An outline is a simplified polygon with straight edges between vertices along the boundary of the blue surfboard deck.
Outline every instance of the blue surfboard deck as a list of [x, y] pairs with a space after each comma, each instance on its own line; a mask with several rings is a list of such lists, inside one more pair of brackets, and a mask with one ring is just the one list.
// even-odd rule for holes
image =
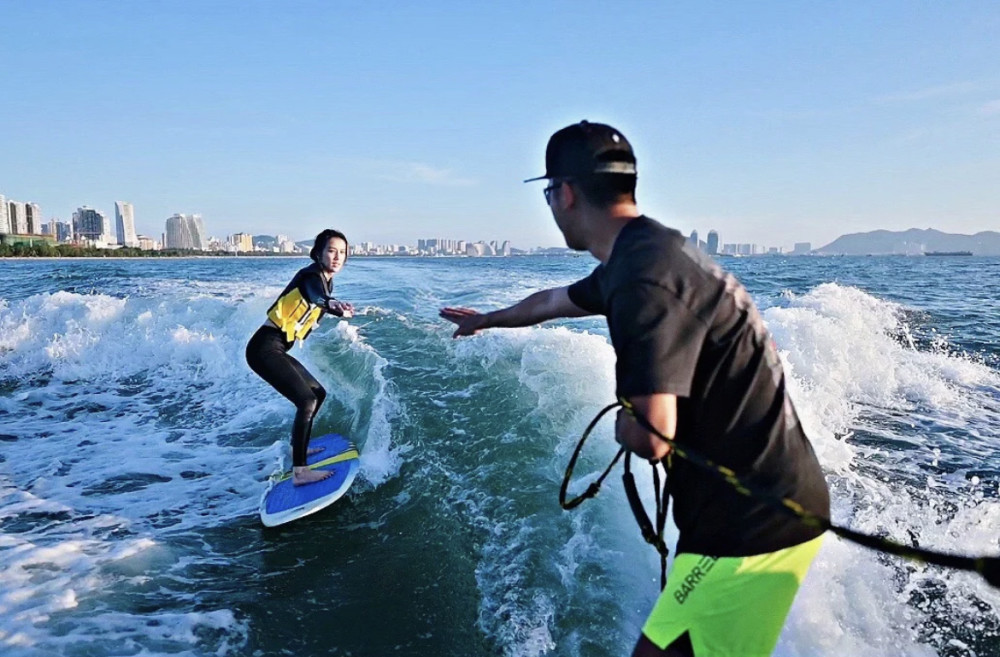
[[330, 434], [311, 439], [309, 449], [324, 447], [322, 451], [307, 458], [307, 463], [311, 469], [328, 470], [334, 473], [324, 480], [300, 486], [293, 486], [291, 471], [272, 476], [269, 487], [262, 497], [259, 510], [262, 523], [269, 527], [277, 526], [314, 513], [328, 506], [344, 495], [353, 482], [359, 466], [359, 452], [354, 444], [339, 434]]

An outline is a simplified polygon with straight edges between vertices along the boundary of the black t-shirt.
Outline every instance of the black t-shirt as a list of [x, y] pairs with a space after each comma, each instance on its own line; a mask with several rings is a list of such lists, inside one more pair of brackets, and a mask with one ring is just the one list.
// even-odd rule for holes
[[[813, 513], [829, 517], [829, 496], [824, 476], [786, 391], [784, 375], [775, 346], [745, 288], [698, 249], [689, 246], [681, 234], [644, 216], [629, 221], [618, 235], [608, 262], [597, 267], [592, 274], [569, 287], [569, 298], [580, 308], [606, 316], [616, 357], [617, 395], [627, 397], [663, 393], [676, 394], [678, 410], [676, 440], [779, 496], [791, 498]], [[673, 460], [669, 484], [674, 503], [673, 516], [680, 532], [677, 551], [719, 556], [744, 556], [775, 551], [810, 540], [822, 533], [735, 491], [732, 487], [679, 458]]]

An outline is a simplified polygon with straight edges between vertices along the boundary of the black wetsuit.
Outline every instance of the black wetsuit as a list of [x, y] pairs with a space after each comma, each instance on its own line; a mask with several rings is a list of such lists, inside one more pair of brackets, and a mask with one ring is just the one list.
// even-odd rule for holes
[[[325, 389], [300, 362], [288, 353], [295, 341], [288, 341], [284, 332], [270, 325], [264, 325], [258, 329], [247, 344], [246, 359], [251, 369], [297, 407], [292, 430], [292, 466], [305, 466], [307, 462], [307, 451], [313, 420], [326, 397]], [[332, 287], [322, 275], [319, 265], [314, 264], [299, 271], [279, 297], [279, 300], [295, 290], [308, 302], [326, 309], [331, 297]]]

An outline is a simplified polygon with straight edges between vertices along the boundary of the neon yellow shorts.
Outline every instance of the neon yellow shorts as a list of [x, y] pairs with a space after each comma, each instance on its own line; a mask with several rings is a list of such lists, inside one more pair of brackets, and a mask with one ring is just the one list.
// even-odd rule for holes
[[822, 542], [821, 536], [805, 543], [774, 552], [746, 557], [715, 557], [686, 553], [677, 556], [670, 572], [667, 583], [643, 628], [643, 634], [662, 650], [688, 631], [696, 657], [768, 657], [774, 649], [795, 596]]

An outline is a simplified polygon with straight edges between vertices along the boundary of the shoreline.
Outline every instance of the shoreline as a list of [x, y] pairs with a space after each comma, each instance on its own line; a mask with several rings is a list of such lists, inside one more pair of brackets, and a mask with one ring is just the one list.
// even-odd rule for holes
[[[9, 261], [52, 260], [58, 261], [91, 260], [218, 260], [265, 259], [301, 259], [308, 256], [304, 254], [248, 254], [239, 256], [231, 255], [170, 255], [148, 256], [121, 256], [117, 255], [97, 256], [0, 256], [0, 262]], [[922, 260], [926, 257], [936, 259], [962, 258], [1000, 258], [1000, 254], [943, 254], [939, 253], [927, 254], [887, 254], [766, 254], [744, 255], [720, 254], [711, 257], [722, 260], [737, 259], [765, 259], [808, 258], [816, 259], [831, 258], [902, 258]], [[349, 258], [376, 259], [480, 259], [489, 260], [531, 257], [586, 257], [586, 253], [569, 251], [562, 253], [534, 253], [503, 256], [431, 255], [395, 255], [353, 254]]]
[[[251, 258], [256, 259], [298, 259], [307, 258], [309, 254], [248, 254], [239, 256], [229, 255], [171, 255], [147, 256], [0, 256], [0, 262], [7, 260], [57, 260], [61, 261], [76, 260], [121, 260], [194, 259], [217, 260], [235, 260]], [[567, 256], [582, 257], [587, 254], [572, 252], [549, 254], [523, 254], [507, 256], [427, 255], [391, 255], [357, 254], [348, 256], [352, 258], [395, 259], [491, 259], [533, 257], [563, 257]]]

